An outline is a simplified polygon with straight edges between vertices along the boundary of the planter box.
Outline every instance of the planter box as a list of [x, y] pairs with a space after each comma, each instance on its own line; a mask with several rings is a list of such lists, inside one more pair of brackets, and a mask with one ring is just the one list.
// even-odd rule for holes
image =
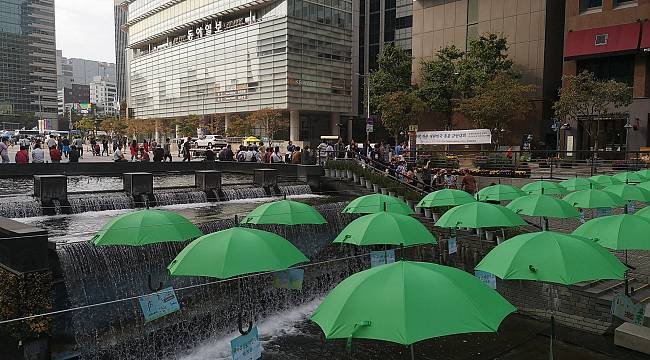
[[325, 177], [331, 177], [332, 171], [332, 169], [324, 169], [325, 175]]
[[381, 189], [381, 194], [386, 195], [388, 195], [388, 188], [381, 188], [380, 191]]

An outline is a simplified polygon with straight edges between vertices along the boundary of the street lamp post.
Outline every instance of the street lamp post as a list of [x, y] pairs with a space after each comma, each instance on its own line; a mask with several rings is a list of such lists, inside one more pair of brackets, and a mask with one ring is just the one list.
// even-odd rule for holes
[[[366, 117], [366, 141], [369, 145], [369, 136], [370, 132], [368, 130], [368, 122], [371, 117], [370, 114], [370, 86], [369, 73], [365, 74], [355, 73], [355, 75], [359, 76], [364, 78], [365, 80], [367, 91], [367, 105], [366, 112], [367, 110]], [[363, 149], [366, 150], [367, 153], [367, 149]]]
[[626, 166], [629, 160], [629, 136], [630, 130], [633, 126], [630, 124], [629, 119], [628, 120], [624, 126], [624, 127], [626, 130], [626, 137], [625, 152], [625, 156]]

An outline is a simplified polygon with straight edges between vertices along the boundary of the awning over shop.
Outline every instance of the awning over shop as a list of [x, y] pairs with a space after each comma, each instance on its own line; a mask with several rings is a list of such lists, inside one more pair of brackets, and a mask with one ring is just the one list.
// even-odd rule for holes
[[643, 24], [642, 36], [640, 44], [640, 48], [643, 49], [650, 49], [650, 21], [645, 21]]
[[641, 24], [637, 22], [635, 23], [583, 30], [569, 32], [567, 35], [564, 54], [565, 58], [618, 52], [634, 50], [638, 49], [641, 30]]

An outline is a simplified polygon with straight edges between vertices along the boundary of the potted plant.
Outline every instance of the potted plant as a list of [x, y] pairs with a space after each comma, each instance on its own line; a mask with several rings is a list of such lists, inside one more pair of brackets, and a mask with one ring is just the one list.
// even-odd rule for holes
[[433, 217], [433, 215], [432, 208], [424, 208], [424, 214], [426, 219], [432, 219]]
[[332, 173], [331, 165], [332, 167], [332, 165], [330, 161], [327, 161], [324, 166], [325, 177], [331, 177]]

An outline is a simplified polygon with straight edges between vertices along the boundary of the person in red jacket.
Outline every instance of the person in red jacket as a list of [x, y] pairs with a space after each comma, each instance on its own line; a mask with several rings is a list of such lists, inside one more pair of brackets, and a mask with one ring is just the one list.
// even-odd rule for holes
[[19, 151], [16, 153], [15, 158], [15, 162], [18, 164], [24, 164], [29, 163], [29, 155], [25, 147], [21, 146]]
[[50, 149], [50, 158], [53, 164], [54, 163], [60, 163], [62, 158], [62, 155], [60, 150], [55, 146], [51, 148]]

